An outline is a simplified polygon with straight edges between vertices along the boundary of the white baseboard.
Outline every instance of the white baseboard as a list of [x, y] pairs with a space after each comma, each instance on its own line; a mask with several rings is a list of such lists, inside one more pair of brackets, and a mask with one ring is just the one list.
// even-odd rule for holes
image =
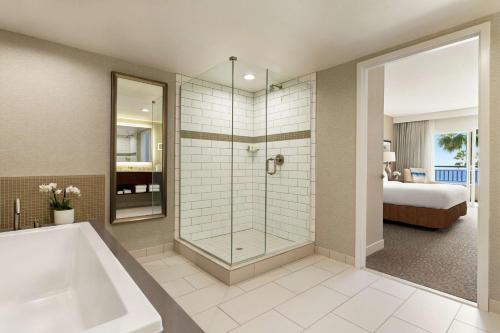
[[384, 239], [382, 239], [367, 246], [366, 251], [366, 255], [368, 256], [383, 249], [384, 249]]

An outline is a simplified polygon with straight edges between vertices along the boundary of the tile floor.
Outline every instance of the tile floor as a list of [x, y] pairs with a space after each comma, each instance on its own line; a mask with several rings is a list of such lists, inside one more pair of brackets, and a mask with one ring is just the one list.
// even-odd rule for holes
[[[267, 253], [271, 253], [294, 246], [295, 242], [269, 234], [265, 238], [265, 234], [261, 231], [254, 229], [248, 229], [236, 232], [233, 235], [233, 263], [234, 263], [261, 255], [265, 253], [264, 241], [267, 241]], [[231, 243], [230, 234], [225, 234], [223, 235], [194, 241], [190, 241], [197, 246], [227, 262], [231, 262]]]
[[287, 333], [296, 332], [319, 333], [365, 333], [369, 332], [386, 333], [488, 333], [500, 332], [500, 315], [481, 312], [474, 308], [443, 297], [396, 282], [373, 273], [358, 269], [319, 255], [310, 256], [230, 287], [218, 281], [192, 264], [182, 256], [170, 252], [138, 259], [147, 270], [206, 332], [256, 332]]

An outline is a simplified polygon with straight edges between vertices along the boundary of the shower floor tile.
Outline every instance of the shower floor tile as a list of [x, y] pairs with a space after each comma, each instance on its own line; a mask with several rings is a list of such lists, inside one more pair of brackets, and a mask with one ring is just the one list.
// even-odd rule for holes
[[[249, 259], [264, 254], [264, 252], [271, 253], [288, 248], [298, 243], [268, 234], [266, 238], [264, 232], [254, 229], [249, 229], [233, 233], [233, 263]], [[231, 262], [231, 234], [226, 234], [224, 235], [193, 241], [190, 242], [215, 256], [228, 262]], [[264, 240], [266, 240], [267, 246], [267, 252], [264, 246]]]

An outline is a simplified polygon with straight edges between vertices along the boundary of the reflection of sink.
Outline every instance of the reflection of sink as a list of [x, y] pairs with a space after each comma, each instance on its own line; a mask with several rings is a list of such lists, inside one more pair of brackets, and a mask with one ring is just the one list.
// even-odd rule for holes
[[152, 172], [153, 168], [153, 166], [151, 162], [117, 162], [116, 167], [116, 171], [119, 172]]
[[150, 205], [148, 206], [140, 207], [122, 208], [118, 208], [116, 211], [116, 218], [127, 218], [141, 216], [153, 215], [158, 214], [162, 214], [162, 207], [159, 205]]
[[162, 331], [161, 318], [137, 286], [88, 222], [68, 225], [10, 232], [0, 234], [0, 260], [4, 274], [0, 288], [0, 332], [65, 332], [91, 332], [95, 333], [122, 332], [154, 333]]

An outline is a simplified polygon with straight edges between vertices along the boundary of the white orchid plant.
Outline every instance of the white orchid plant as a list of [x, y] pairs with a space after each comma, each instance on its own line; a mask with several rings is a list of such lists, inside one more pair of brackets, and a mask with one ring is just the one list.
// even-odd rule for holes
[[70, 195], [74, 195], [80, 198], [81, 194], [81, 190], [76, 187], [72, 186], [72, 185], [62, 189], [57, 188], [57, 183], [50, 183], [48, 184], [43, 184], [39, 186], [39, 191], [42, 193], [49, 193], [49, 205], [56, 210], [71, 210], [72, 208], [70, 205], [71, 202]]

